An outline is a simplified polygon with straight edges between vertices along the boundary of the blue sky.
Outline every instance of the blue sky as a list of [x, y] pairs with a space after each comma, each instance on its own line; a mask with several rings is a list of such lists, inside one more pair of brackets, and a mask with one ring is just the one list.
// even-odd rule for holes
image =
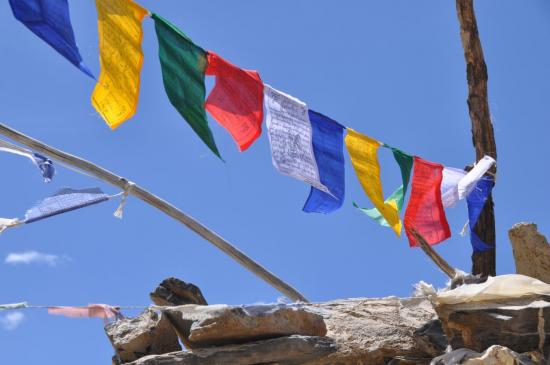
[[[330, 215], [304, 214], [301, 209], [310, 188], [274, 170], [265, 133], [246, 153], [240, 153], [225, 129], [210, 121], [224, 164], [211, 153], [169, 103], [163, 88], [152, 19], [144, 20], [144, 61], [139, 107], [136, 116], [112, 132], [89, 103], [94, 83], [14, 19], [7, 1], [0, 2], [0, 66], [0, 121], [54, 146], [83, 157], [136, 182], [197, 218], [294, 286], [312, 301], [365, 296], [409, 295], [413, 284], [421, 279], [442, 286], [446, 280], [422, 252], [352, 208], [352, 201], [369, 206], [346, 155], [346, 201], [342, 209]], [[172, 21], [196, 42], [244, 68], [257, 69], [267, 83], [306, 102], [311, 107], [356, 130], [424, 158], [457, 168], [473, 162], [464, 62], [454, 1], [331, 1], [309, 0], [253, 1], [143, 0], [140, 4]], [[118, 203], [113, 201], [6, 232], [0, 237], [0, 303], [26, 301], [38, 305], [85, 305], [89, 303], [148, 305], [148, 293], [164, 278], [172, 275], [199, 285], [209, 303], [275, 302], [280, 294], [181, 225], [136, 199], [129, 199], [122, 222], [111, 216]], [[489, 72], [490, 104], [498, 147], [499, 173], [495, 193], [499, 274], [515, 271], [507, 231], [517, 221], [534, 221], [543, 233], [550, 233], [545, 192], [549, 175], [545, 155], [550, 118], [547, 99], [550, 94], [550, 21], [550, 4], [546, 1], [489, 0], [476, 2], [478, 21]], [[0, 339], [6, 364], [72, 364], [76, 357], [82, 365], [108, 363], [112, 352], [99, 320], [78, 320], [50, 316], [43, 310], [25, 310], [22, 315], [0, 314]], [[2, 172], [0, 217], [21, 217], [33, 203], [63, 187], [81, 188], [99, 186], [110, 194], [118, 190], [60, 167], [53, 183], [45, 184], [28, 160], [0, 153]], [[96, 15], [94, 1], [70, 1], [73, 26], [83, 58], [95, 74], [99, 74]], [[464, 203], [446, 213], [454, 236], [435, 248], [456, 267], [469, 271], [471, 250], [468, 238], [458, 234], [468, 216]], [[400, 182], [399, 171], [388, 151], [380, 155], [385, 192], [389, 194]], [[7, 256], [32, 250], [58, 258], [30, 264], [17, 263]]]

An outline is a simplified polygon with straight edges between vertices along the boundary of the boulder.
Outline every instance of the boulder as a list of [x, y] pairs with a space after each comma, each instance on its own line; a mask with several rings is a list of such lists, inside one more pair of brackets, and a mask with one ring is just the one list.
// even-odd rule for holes
[[237, 365], [272, 364], [285, 365], [304, 364], [311, 360], [326, 356], [336, 351], [336, 347], [333, 340], [321, 337], [291, 336], [238, 345], [230, 345], [218, 347], [192, 350], [192, 352], [176, 352], [163, 355], [143, 357], [130, 365], [215, 365], [226, 364]]
[[526, 354], [519, 354], [505, 347], [496, 345], [488, 348], [485, 352], [481, 353], [468, 349], [464, 348], [456, 350], [436, 358], [431, 363], [431, 365], [542, 365], [543, 363]]
[[[327, 330], [322, 316], [306, 309], [301, 305], [254, 305], [250, 306], [219, 306], [197, 307], [183, 306], [164, 309], [165, 313], [172, 318], [172, 322], [179, 334], [185, 335], [188, 319], [194, 319], [190, 328], [189, 335], [185, 340], [191, 348], [243, 343], [266, 339], [292, 335], [315, 336], [324, 336]], [[181, 323], [184, 327], [180, 328]]]
[[188, 304], [207, 305], [207, 303], [200, 289], [195, 285], [191, 283], [187, 283], [179, 279], [171, 277], [173, 278], [168, 278], [162, 281], [159, 285], [150, 295], [151, 300], [157, 305], [162, 306], [175, 306]]
[[152, 310], [148, 309], [141, 313], [138, 317], [132, 318], [125, 318], [117, 321], [106, 326], [105, 330], [116, 352], [115, 359], [117, 363], [124, 363], [134, 361], [146, 355], [161, 354], [182, 350], [177, 336], [169, 322], [164, 316], [159, 314]]
[[537, 225], [533, 223], [517, 223], [509, 231], [509, 237], [512, 244], [517, 273], [536, 278], [546, 283], [550, 283], [550, 246], [544, 235], [540, 234], [537, 230]]

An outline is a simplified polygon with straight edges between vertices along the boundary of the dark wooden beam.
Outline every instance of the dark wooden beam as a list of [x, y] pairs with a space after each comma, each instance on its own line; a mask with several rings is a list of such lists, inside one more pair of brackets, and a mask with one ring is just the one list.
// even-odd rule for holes
[[[488, 80], [488, 74], [479, 35], [474, 9], [473, 0], [456, 0], [457, 13], [460, 24], [460, 31], [466, 64], [468, 88], [468, 97], [467, 101], [471, 123], [473, 144], [476, 152], [476, 160], [479, 161], [486, 154], [497, 160], [497, 155], [495, 137], [489, 109], [487, 84]], [[487, 276], [496, 274], [496, 240], [494, 206], [492, 196], [490, 196], [473, 231], [486, 243], [494, 247], [486, 252], [472, 253], [472, 273]], [[496, 165], [489, 172], [496, 177]]]

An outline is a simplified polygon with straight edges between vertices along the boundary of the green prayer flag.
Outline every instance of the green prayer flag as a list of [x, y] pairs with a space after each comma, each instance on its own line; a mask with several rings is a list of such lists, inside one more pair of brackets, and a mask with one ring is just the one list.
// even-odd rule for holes
[[203, 141], [217, 156], [221, 158], [207, 120], [205, 108], [205, 72], [208, 63], [206, 51], [196, 45], [181, 31], [165, 19], [156, 14], [152, 14], [159, 44], [159, 55], [162, 71], [165, 90], [171, 103]]
[[[392, 200], [396, 202], [399, 214], [402, 210], [404, 201], [404, 197], [408, 186], [414, 161], [413, 157], [396, 148], [395, 148], [385, 144], [383, 146], [392, 150], [393, 155], [401, 170], [402, 181], [402, 185], [397, 188], [385, 201], [386, 203]], [[376, 208], [367, 209], [365, 208], [361, 208], [355, 203], [353, 203], [354, 206], [370, 217], [377, 221], [380, 225], [389, 227], [389, 224]]]

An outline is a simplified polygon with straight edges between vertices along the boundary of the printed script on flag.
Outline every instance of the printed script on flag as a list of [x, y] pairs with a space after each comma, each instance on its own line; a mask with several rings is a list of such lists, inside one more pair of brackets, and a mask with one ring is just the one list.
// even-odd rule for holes
[[276, 169], [283, 174], [303, 181], [322, 191], [330, 193], [320, 181], [319, 170], [314, 155], [312, 143], [312, 129], [308, 114], [308, 108], [306, 104], [265, 84], [264, 90], [266, 111], [267, 109], [266, 122], [272, 155], [272, 160]]

